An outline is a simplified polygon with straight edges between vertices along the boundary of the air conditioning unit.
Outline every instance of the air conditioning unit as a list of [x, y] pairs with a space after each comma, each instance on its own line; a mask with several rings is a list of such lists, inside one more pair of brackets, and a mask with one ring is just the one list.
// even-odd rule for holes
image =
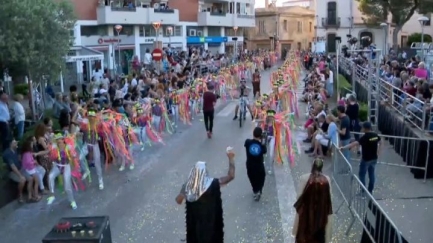
[[197, 36], [197, 32], [196, 29], [190, 29], [189, 32], [189, 36]]
[[202, 37], [203, 36], [203, 32], [201, 31], [197, 31], [197, 36]]

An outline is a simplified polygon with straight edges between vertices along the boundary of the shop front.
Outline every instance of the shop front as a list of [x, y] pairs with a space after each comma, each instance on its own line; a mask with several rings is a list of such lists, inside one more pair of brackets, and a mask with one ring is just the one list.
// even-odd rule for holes
[[194, 37], [187, 37], [187, 46], [188, 48], [193, 47], [206, 49], [215, 54], [216, 53], [222, 53], [226, 42], [229, 41], [227, 37], [214, 36], [204, 37], [198, 37], [192, 36]]
[[119, 73], [128, 74], [131, 70], [131, 63], [134, 57], [135, 45], [135, 37], [133, 36], [119, 35], [121, 36], [85, 36], [81, 37], [81, 44], [86, 47], [103, 53], [104, 57], [102, 65], [109, 70]]

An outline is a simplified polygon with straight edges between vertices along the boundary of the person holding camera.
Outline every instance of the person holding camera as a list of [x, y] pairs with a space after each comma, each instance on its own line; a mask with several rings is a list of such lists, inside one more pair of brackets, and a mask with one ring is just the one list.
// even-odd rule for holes
[[261, 196], [265, 180], [266, 175], [264, 163], [264, 156], [267, 152], [266, 139], [262, 139], [263, 131], [261, 127], [256, 127], [253, 132], [253, 139], [246, 139], [244, 145], [246, 152], [247, 162], [246, 160], [247, 174], [249, 179], [253, 190], [253, 196], [256, 201], [259, 201]]

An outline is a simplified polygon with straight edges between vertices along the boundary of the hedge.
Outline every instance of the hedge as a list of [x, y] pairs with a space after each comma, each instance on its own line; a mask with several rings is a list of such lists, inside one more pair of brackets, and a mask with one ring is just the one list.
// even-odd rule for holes
[[[339, 89], [340, 87], [339, 94], [340, 92], [340, 97], [344, 97], [347, 93], [352, 93], [352, 85], [343, 75], [339, 74], [338, 75], [340, 85]], [[365, 103], [359, 102], [359, 117], [360, 121], [367, 121], [368, 119], [368, 105]], [[336, 115], [336, 108], [331, 112], [335, 115]], [[336, 89], [336, 84], [337, 82], [335, 80], [334, 85]]]

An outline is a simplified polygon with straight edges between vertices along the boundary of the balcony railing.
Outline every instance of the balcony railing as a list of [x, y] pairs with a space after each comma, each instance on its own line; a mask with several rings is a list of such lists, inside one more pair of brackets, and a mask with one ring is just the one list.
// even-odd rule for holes
[[339, 28], [341, 25], [341, 21], [340, 17], [334, 17], [330, 18], [322, 18], [322, 26], [325, 28]]

